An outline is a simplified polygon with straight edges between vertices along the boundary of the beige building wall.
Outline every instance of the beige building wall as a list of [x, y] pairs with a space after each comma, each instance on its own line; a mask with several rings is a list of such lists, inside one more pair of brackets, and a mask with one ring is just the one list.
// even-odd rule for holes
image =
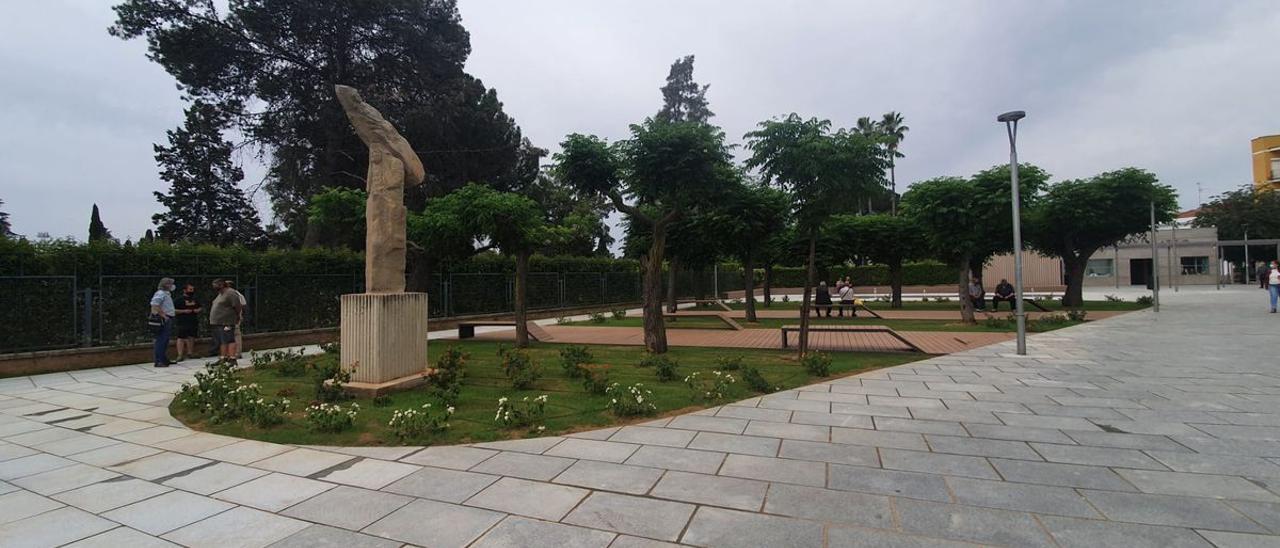
[[[1024, 251], [1023, 256], [1023, 286], [1025, 291], [1058, 291], [1064, 288], [1062, 261], [1055, 257], [1046, 257], [1034, 252]], [[983, 282], [990, 293], [1001, 279], [1008, 279], [1012, 283], [1015, 277], [1014, 272], [1014, 262], [1012, 254], [994, 256], [983, 269]]]
[[[1212, 285], [1217, 283], [1221, 272], [1221, 262], [1218, 258], [1217, 237], [1216, 228], [1178, 228], [1175, 241], [1173, 229], [1163, 226], [1156, 233], [1160, 287], [1167, 288], [1176, 285]], [[1146, 286], [1150, 269], [1151, 245], [1144, 235], [1122, 243], [1117, 246], [1101, 250], [1093, 255], [1087, 268], [1084, 283], [1085, 287], [1107, 287]]]

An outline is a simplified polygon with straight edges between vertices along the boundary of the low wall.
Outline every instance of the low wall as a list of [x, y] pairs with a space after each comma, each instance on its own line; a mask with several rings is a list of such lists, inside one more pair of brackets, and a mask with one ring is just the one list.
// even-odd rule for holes
[[[79, 370], [150, 362], [152, 358], [152, 346], [147, 343], [127, 346], [78, 348], [18, 353], [0, 354], [0, 378]], [[245, 351], [259, 350], [335, 342], [339, 339], [339, 329], [335, 327], [307, 330], [244, 334]], [[553, 318], [621, 308], [635, 308], [640, 303], [619, 303], [606, 307], [601, 306], [531, 311], [528, 315], [530, 320]], [[443, 331], [455, 329], [459, 321], [490, 319], [510, 319], [510, 313], [435, 319], [429, 322], [430, 331]], [[196, 348], [200, 350], [209, 348], [210, 339], [197, 339]]]

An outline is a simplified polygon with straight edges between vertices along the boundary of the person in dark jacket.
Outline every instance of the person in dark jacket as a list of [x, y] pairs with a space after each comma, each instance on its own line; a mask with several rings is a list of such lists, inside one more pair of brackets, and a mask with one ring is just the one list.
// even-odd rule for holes
[[1002, 279], [995, 289], [995, 293], [992, 298], [993, 311], [999, 309], [999, 302], [1008, 302], [1010, 306], [1010, 310], [1016, 309], [1015, 297], [1015, 289], [1006, 279]]
[[1268, 279], [1269, 269], [1266, 262], [1260, 261], [1256, 264], [1258, 265], [1255, 271], [1256, 277], [1258, 279], [1261, 289], [1267, 289], [1269, 285]]
[[815, 303], [814, 310], [815, 317], [821, 316], [821, 311], [825, 309], [827, 318], [831, 316], [832, 301], [830, 292], [825, 281], [819, 283], [819, 285], [816, 291], [814, 303]]

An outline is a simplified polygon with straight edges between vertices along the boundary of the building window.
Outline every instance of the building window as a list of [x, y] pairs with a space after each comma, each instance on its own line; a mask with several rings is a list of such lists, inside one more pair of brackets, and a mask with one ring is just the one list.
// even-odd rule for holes
[[1270, 163], [1270, 167], [1271, 171], [1270, 176], [1270, 180], [1280, 180], [1280, 158], [1271, 158]]
[[1206, 256], [1194, 256], [1190, 257], [1181, 257], [1181, 266], [1183, 275], [1205, 275], [1209, 274], [1209, 258]]
[[1085, 271], [1085, 277], [1109, 277], [1113, 275], [1113, 259], [1088, 259]]

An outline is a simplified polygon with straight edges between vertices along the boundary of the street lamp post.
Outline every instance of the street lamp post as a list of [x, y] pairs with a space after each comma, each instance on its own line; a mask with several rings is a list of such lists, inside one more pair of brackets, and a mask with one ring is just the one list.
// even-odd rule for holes
[[1159, 290], [1160, 290], [1159, 269], [1159, 262], [1157, 240], [1157, 230], [1155, 214], [1154, 202], [1151, 202], [1150, 209], [1150, 231], [1152, 259], [1151, 275], [1153, 304], [1153, 310], [1158, 313], [1160, 309]]
[[998, 116], [997, 121], [1005, 123], [1010, 145], [1011, 193], [1015, 292], [1015, 313], [1017, 328], [1016, 351], [1017, 355], [1026, 355], [1026, 320], [1023, 297], [1022, 243], [1020, 221], [1020, 193], [1016, 145], [1017, 123], [1026, 116], [1025, 111], [1010, 111]]
[[1243, 231], [1244, 265], [1244, 281], [1247, 286], [1250, 282], [1250, 276], [1252, 269], [1249, 257], [1248, 232], [1248, 226], [1246, 223], [1243, 227]]

